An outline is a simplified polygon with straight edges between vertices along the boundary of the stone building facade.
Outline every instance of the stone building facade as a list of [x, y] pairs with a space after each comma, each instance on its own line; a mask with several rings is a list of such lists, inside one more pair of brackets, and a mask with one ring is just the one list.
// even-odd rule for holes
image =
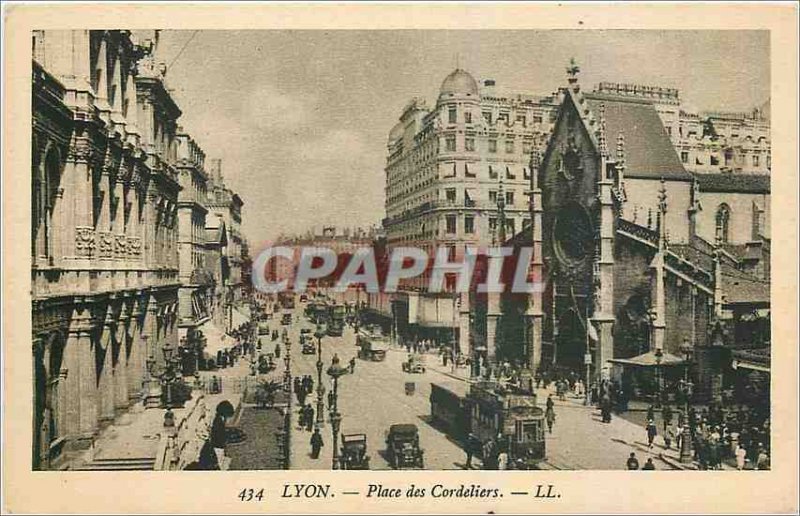
[[[651, 98], [598, 91], [584, 94], [578, 82], [578, 66], [571, 66], [558, 119], [546, 148], [532, 154], [531, 227], [511, 238], [510, 245], [534, 247], [529, 275], [542, 281], [544, 289], [526, 296], [503, 295], [475, 309], [496, 332], [486, 331], [488, 359], [518, 361], [533, 369], [558, 367], [588, 374], [594, 379], [609, 378], [635, 367], [682, 366], [687, 345], [695, 362], [698, 393], [719, 398], [727, 353], [734, 347], [768, 347], [769, 289], [769, 176], [760, 174], [687, 172]], [[742, 337], [741, 321], [759, 329], [762, 338], [751, 340]], [[735, 210], [744, 214], [734, 220]]]
[[[557, 94], [539, 97], [530, 95], [499, 93], [494, 80], [485, 80], [481, 85], [466, 71], [457, 68], [443, 80], [435, 106], [431, 109], [423, 99], [414, 98], [408, 103], [389, 135], [386, 171], [386, 217], [383, 222], [388, 250], [398, 246], [414, 246], [426, 250], [432, 259], [438, 248], [447, 247], [451, 260], [462, 260], [467, 246], [490, 245], [498, 240], [498, 197], [505, 205], [505, 231], [510, 235], [529, 225], [530, 170], [528, 157], [535, 146], [543, 146], [551, 130], [558, 107]], [[449, 341], [453, 335], [465, 351], [469, 344], [469, 298], [451, 293], [433, 294], [424, 291], [431, 275], [429, 271], [401, 285], [402, 293], [370, 295], [369, 306], [376, 311], [394, 319], [401, 335], [410, 338], [431, 336], [441, 341]], [[454, 288], [453, 278], [447, 278], [446, 291]]]
[[137, 41], [128, 30], [50, 30], [33, 32], [32, 145], [32, 344], [34, 380], [33, 469], [57, 468], [71, 452], [89, 445], [99, 429], [145, 395], [148, 370], [163, 366], [163, 349], [178, 346], [178, 276], [177, 223], [179, 180], [176, 164], [176, 121], [181, 113], [164, 84], [164, 68], [158, 65], [158, 36], [152, 33]]
[[220, 307], [218, 326], [230, 331], [233, 324], [233, 305], [242, 301], [244, 289], [242, 279], [243, 235], [241, 230], [243, 201], [240, 196], [225, 184], [222, 172], [222, 163], [220, 159], [212, 159], [210, 165], [207, 201], [208, 212], [206, 226], [208, 233], [209, 245], [218, 247], [222, 254], [216, 267], [218, 271], [215, 307]]

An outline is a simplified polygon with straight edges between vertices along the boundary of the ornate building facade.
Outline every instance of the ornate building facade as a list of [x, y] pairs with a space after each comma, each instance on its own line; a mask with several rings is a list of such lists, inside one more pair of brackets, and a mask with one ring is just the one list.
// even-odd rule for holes
[[[499, 93], [494, 80], [484, 80], [481, 85], [466, 71], [457, 68], [443, 80], [435, 106], [430, 109], [423, 99], [414, 98], [408, 103], [389, 135], [386, 174], [386, 217], [383, 221], [389, 251], [396, 246], [415, 246], [427, 251], [431, 259], [439, 247], [447, 247], [451, 260], [462, 260], [467, 246], [491, 245], [502, 232], [498, 225], [498, 200], [505, 204], [505, 232], [512, 234], [530, 225], [529, 202], [531, 177], [528, 158], [533, 147], [543, 145], [550, 133], [558, 107], [558, 95], [540, 96]], [[393, 319], [402, 336], [412, 338], [433, 336], [436, 340], [449, 342], [453, 335], [464, 353], [469, 347], [470, 298], [451, 293], [433, 294], [424, 291], [431, 275], [429, 271], [401, 285], [403, 291], [395, 294], [370, 294], [369, 305], [371, 309]], [[455, 285], [452, 278], [447, 278], [446, 290], [452, 290]]]
[[209, 174], [208, 193], [206, 204], [208, 211], [206, 224], [209, 245], [217, 246], [221, 252], [220, 259], [214, 268], [219, 272], [216, 278], [217, 289], [215, 306], [220, 307], [219, 314], [221, 319], [217, 322], [221, 328], [232, 329], [233, 306], [241, 301], [243, 296], [242, 268], [243, 250], [243, 237], [241, 229], [243, 201], [239, 195], [226, 186], [222, 172], [222, 161], [214, 158], [211, 162], [211, 169]]
[[[686, 366], [685, 354], [692, 356], [697, 392], [709, 397], [720, 398], [724, 375], [730, 372], [732, 349], [760, 355], [769, 347], [769, 192], [769, 176], [764, 174], [687, 172], [652, 98], [605, 91], [583, 92], [578, 81], [578, 67], [572, 66], [554, 130], [544, 151], [534, 150], [532, 160], [531, 226], [509, 240], [514, 246], [533, 246], [530, 275], [541, 279], [544, 289], [526, 296], [503, 296], [484, 309], [486, 320], [498, 319], [496, 335], [487, 335], [488, 357], [500, 360], [521, 361], [532, 369], [559, 367], [583, 373], [594, 379], [618, 377], [634, 368]], [[671, 92], [654, 93], [660, 101]], [[741, 212], [735, 223], [733, 212]]]
[[181, 113], [164, 84], [164, 68], [157, 65], [158, 33], [138, 42], [128, 30], [50, 30], [33, 32], [32, 226], [31, 230], [33, 354], [34, 374], [33, 467], [38, 470], [58, 467], [72, 451], [88, 446], [100, 428], [149, 393], [144, 391], [148, 370], [163, 364], [163, 348], [177, 348], [178, 292], [177, 212], [180, 186], [176, 165], [176, 121]]

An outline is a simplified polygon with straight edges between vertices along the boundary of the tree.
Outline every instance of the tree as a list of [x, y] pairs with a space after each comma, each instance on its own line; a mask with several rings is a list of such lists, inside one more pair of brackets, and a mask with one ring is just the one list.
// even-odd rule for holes
[[281, 389], [281, 385], [277, 382], [273, 380], [261, 381], [256, 388], [255, 399], [257, 405], [261, 408], [271, 408], [274, 404], [277, 391]]

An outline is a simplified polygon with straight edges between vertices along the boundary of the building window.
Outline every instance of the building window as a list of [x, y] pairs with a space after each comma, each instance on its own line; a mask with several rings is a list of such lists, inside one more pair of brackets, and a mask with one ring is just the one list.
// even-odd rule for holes
[[508, 166], [506, 166], [506, 178], [509, 179], [516, 179], [516, 175], [512, 172], [510, 167]]
[[731, 163], [733, 159], [733, 154], [732, 150], [728, 149], [724, 151], [724, 158], [725, 166], [729, 166]]
[[532, 142], [528, 141], [523, 141], [522, 146], [522, 150], [523, 154], [528, 154], [531, 152], [532, 148]]
[[492, 179], [497, 179], [497, 173], [494, 169], [492, 165], [489, 165], [489, 178]]
[[529, 218], [523, 218], [522, 227], [523, 230], [531, 226], [531, 219]]
[[533, 122], [536, 124], [541, 124], [542, 122], [542, 116], [540, 115], [534, 115], [533, 118]]
[[492, 124], [492, 113], [490, 112], [482, 112], [482, 115], [487, 124]]
[[686, 151], [682, 151], [681, 154], [681, 162], [685, 164], [688, 163], [689, 155], [690, 154]]
[[718, 166], [719, 164], [719, 160], [717, 156], [711, 155], [710, 158], [710, 165], [714, 166]]
[[457, 121], [457, 111], [455, 107], [450, 107], [448, 110], [448, 122], [451, 124], [455, 124]]
[[475, 139], [473, 138], [466, 138], [465, 141], [465, 150], [468, 151], [475, 151]]
[[493, 190], [490, 190], [488, 194], [489, 198], [489, 202], [492, 204], [497, 204], [498, 192]]
[[508, 218], [510, 219], [506, 219], [506, 233], [508, 237], [512, 236], [516, 234], [515, 220], [512, 218]]
[[523, 178], [526, 180], [530, 180], [531, 178], [530, 171], [528, 167], [523, 167]]
[[500, 113], [498, 116], [498, 123], [502, 121], [508, 123], [509, 117], [508, 113]]
[[525, 116], [523, 115], [518, 115], [516, 118], [516, 122], [521, 124], [524, 127], [528, 126], [527, 125], [527, 121]]
[[464, 217], [464, 232], [467, 234], [473, 234], [474, 232], [474, 216], [468, 215]]
[[514, 153], [515, 146], [514, 145], [514, 141], [512, 140], [506, 140], [505, 145], [505, 149], [506, 153]]
[[449, 189], [445, 189], [445, 197], [448, 202], [456, 202], [456, 190], [453, 188]]
[[475, 173], [471, 172], [469, 167], [469, 163], [466, 163], [465, 161], [465, 177], [469, 177], [472, 178], [476, 177]]
[[454, 215], [447, 215], [446, 218], [446, 233], [449, 234], [455, 234], [456, 232], [456, 216]]
[[489, 231], [493, 233], [496, 231], [497, 227], [497, 219], [491, 216], [488, 220]]
[[471, 111], [465, 111], [464, 115], [465, 119], [465, 123], [470, 124], [472, 123], [472, 115]]
[[752, 163], [754, 167], [758, 167], [759, 165], [759, 156], [755, 154], [754, 154], [752, 158]]
[[730, 207], [724, 203], [718, 207], [716, 214], [716, 224], [717, 238], [723, 243], [728, 243], [729, 239], [729, 229], [731, 212]]
[[666, 126], [666, 129], [668, 136], [672, 137], [672, 127], [670, 126]]
[[506, 205], [513, 205], [514, 203], [514, 192], [512, 191], [507, 191], [506, 194]]
[[489, 139], [491, 140], [488, 140], [488, 151], [491, 153], [496, 153], [497, 151], [497, 141], [493, 139]]
[[450, 151], [451, 152], [456, 150], [456, 143], [455, 136], [448, 136], [446, 139], [446, 151]]

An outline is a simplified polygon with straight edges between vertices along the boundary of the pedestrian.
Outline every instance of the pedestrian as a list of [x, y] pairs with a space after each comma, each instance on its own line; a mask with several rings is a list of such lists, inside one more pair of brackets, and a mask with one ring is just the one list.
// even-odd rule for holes
[[760, 447], [756, 464], [756, 470], [770, 470], [770, 465], [769, 456], [764, 448], [760, 446]]
[[643, 470], [651, 470], [651, 471], [656, 469], [654, 464], [652, 460], [652, 458], [648, 458], [645, 464], [642, 469]]
[[334, 404], [334, 394], [332, 390], [328, 392], [328, 397], [327, 395], [328, 401], [328, 405], [330, 410], [333, 410]]
[[657, 434], [657, 430], [655, 422], [651, 419], [647, 422], [646, 432], [647, 430], [648, 447], [651, 448], [653, 447], [653, 442]]
[[225, 416], [221, 413], [217, 412], [212, 423], [210, 435], [210, 440], [216, 456], [217, 463], [221, 468], [225, 454], [225, 448], [227, 441], [227, 436], [225, 420]]
[[655, 418], [654, 413], [655, 409], [653, 404], [650, 404], [647, 410], [647, 419], [650, 420], [654, 420]]
[[472, 469], [472, 459], [474, 454], [480, 452], [482, 446], [479, 438], [472, 433], [470, 433], [467, 438], [465, 449], [466, 455], [466, 469]]
[[671, 423], [666, 429], [664, 435], [665, 449], [671, 449], [671, 444], [676, 438], [676, 432], [674, 427]]
[[546, 421], [548, 426], [548, 430], [551, 434], [554, 422], [556, 418], [556, 416], [554, 410], [552, 406], [551, 406], [546, 409], [545, 416]]
[[313, 433], [310, 440], [310, 444], [312, 449], [311, 458], [314, 459], [318, 459], [321, 449], [324, 445], [323, 440], [318, 428], [316, 428]]
[[746, 462], [746, 457], [747, 453], [743, 445], [740, 443], [738, 445], [735, 453], [737, 469], [740, 470], [744, 470]]
[[315, 411], [313, 407], [309, 404], [307, 406], [307, 411], [306, 428], [308, 432], [312, 431], [312, 427], [314, 423], [314, 419]]
[[500, 451], [498, 455], [497, 464], [498, 462], [498, 470], [508, 470], [508, 462], [509, 458], [505, 448]]
[[552, 395], [548, 393], [548, 397], [546, 401], [546, 408], [549, 410], [553, 409], [554, 403], [552, 399]]
[[636, 457], [635, 453], [631, 452], [629, 457], [626, 462], [626, 466], [628, 470], [638, 470], [639, 468], [639, 462], [637, 458]]
[[349, 366], [350, 374], [353, 374], [355, 369], [356, 361], [355, 357], [354, 357], [349, 360]]
[[666, 433], [668, 427], [671, 423], [673, 414], [670, 406], [667, 402], [664, 406], [662, 410], [663, 428]]

